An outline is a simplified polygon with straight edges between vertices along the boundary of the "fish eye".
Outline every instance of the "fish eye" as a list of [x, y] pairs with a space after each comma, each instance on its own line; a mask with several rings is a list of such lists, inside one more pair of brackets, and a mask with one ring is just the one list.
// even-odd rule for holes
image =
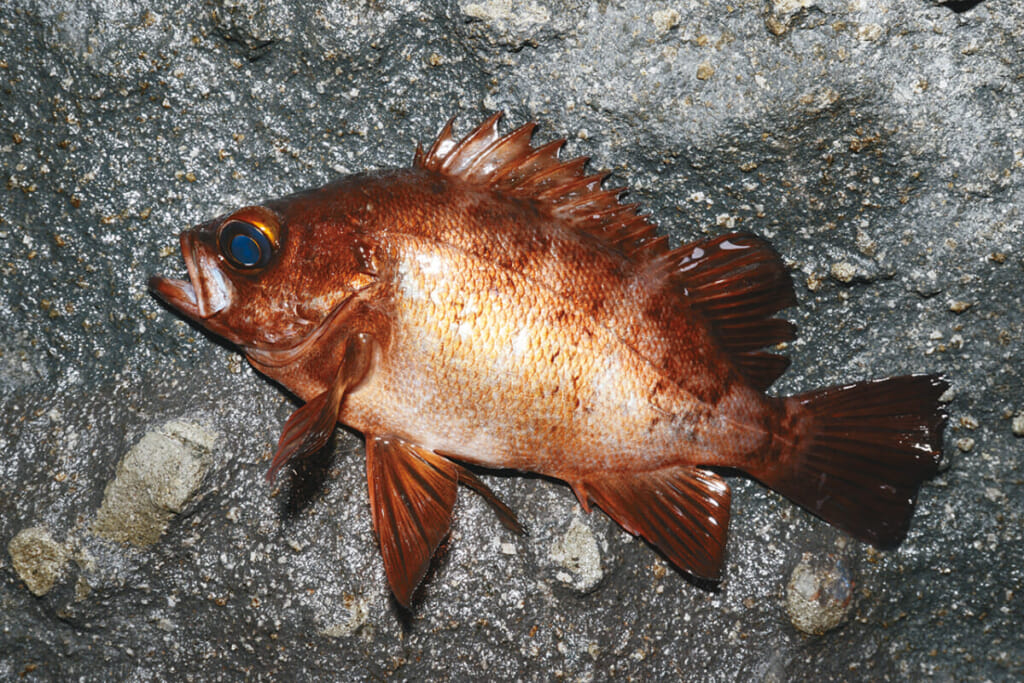
[[268, 263], [273, 253], [274, 247], [270, 234], [262, 226], [233, 218], [221, 227], [219, 234], [219, 244], [221, 251], [231, 264], [242, 269], [255, 269], [265, 267]]

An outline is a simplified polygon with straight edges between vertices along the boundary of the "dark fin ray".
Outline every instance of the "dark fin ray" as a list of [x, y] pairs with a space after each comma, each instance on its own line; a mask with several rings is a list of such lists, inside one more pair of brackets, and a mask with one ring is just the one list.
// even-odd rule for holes
[[619, 199], [622, 189], [602, 190], [607, 173], [586, 174], [587, 158], [582, 157], [561, 161], [558, 155], [566, 140], [560, 139], [535, 147], [529, 142], [537, 124], [531, 123], [503, 136], [498, 133], [499, 113], [492, 116], [459, 141], [455, 140], [450, 119], [427, 152], [418, 147], [413, 161], [415, 166], [525, 200], [532, 200], [538, 208], [576, 231], [590, 235], [635, 261], [642, 263], [668, 252], [667, 240], [658, 239], [654, 224], [645, 216], [637, 213], [635, 204], [620, 204]]
[[372, 338], [368, 335], [360, 333], [349, 336], [342, 361], [332, 384], [328, 390], [315, 397], [293, 413], [286, 422], [274, 457], [266, 475], [267, 481], [273, 483], [280, 469], [291, 460], [305, 457], [317, 451], [325, 446], [335, 429], [341, 404], [345, 394], [360, 383], [368, 371], [372, 355]]
[[367, 436], [367, 473], [373, 526], [378, 538], [389, 583], [397, 601], [405, 607], [409, 607], [413, 593], [429, 567], [433, 555], [450, 528], [452, 512], [456, 499], [459, 470], [455, 464], [431, 451], [399, 439]]
[[655, 259], [651, 265], [651, 276], [664, 279], [665, 286], [675, 288], [690, 306], [701, 313], [743, 376], [758, 390], [765, 390], [788, 366], [788, 358], [757, 350], [793, 339], [796, 328], [787, 321], [771, 316], [796, 302], [791, 278], [775, 251], [762, 238], [746, 233], [732, 233], [684, 245]]
[[731, 494], [727, 483], [716, 474], [700, 468], [682, 466], [638, 473], [614, 473], [594, 476], [571, 485], [585, 509], [589, 509], [588, 500], [595, 503], [626, 530], [643, 538], [655, 546], [677, 567], [698, 577], [715, 580], [719, 578], [723, 561], [729, 516]]
[[847, 533], [881, 548], [896, 547], [906, 536], [921, 483], [935, 474], [941, 457], [943, 429], [947, 418], [938, 401], [949, 383], [935, 375], [914, 375], [827, 388], [785, 399], [794, 426], [781, 438], [793, 440], [777, 461], [750, 473], [765, 484]]
[[518, 519], [515, 513], [481, 480], [474, 474], [463, 466], [453, 462], [457, 469], [459, 482], [476, 492], [487, 502], [491, 505], [503, 526], [518, 534], [526, 534], [525, 529]]

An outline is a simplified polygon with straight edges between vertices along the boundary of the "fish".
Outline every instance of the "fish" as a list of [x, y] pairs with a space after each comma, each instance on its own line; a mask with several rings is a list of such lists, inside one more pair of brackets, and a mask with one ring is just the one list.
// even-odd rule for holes
[[857, 539], [884, 549], [899, 546], [908, 531], [920, 486], [938, 471], [947, 416], [939, 399], [950, 385], [941, 374], [917, 374], [854, 382], [785, 397], [765, 393], [790, 363], [780, 352], [796, 335], [795, 325], [776, 314], [797, 303], [791, 275], [768, 241], [747, 231], [726, 233], [673, 246], [636, 203], [623, 203], [624, 187], [606, 187], [607, 172], [589, 173], [587, 157], [560, 159], [564, 138], [534, 146], [535, 122], [502, 134], [499, 111], [460, 139], [450, 119], [427, 150], [417, 145], [411, 167], [363, 172], [214, 218], [179, 234], [188, 279], [152, 276], [149, 289], [173, 311], [238, 347], [254, 368], [305, 402], [287, 419], [266, 477], [271, 483], [287, 464], [323, 449], [339, 423], [364, 435], [370, 512], [390, 589], [398, 603], [407, 609], [449, 527], [460, 483], [485, 497], [508, 528], [523, 530], [514, 514], [473, 471], [490, 468], [530, 472], [567, 483], [585, 512], [597, 507], [689, 576], [721, 580], [732, 495], [724, 474], [744, 473]]

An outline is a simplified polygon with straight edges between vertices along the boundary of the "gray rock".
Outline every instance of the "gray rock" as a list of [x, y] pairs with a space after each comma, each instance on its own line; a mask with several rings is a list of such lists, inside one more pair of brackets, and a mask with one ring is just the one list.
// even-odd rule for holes
[[794, 626], [805, 634], [822, 635], [841, 625], [853, 606], [854, 590], [854, 577], [847, 564], [842, 558], [832, 554], [820, 556], [810, 553], [804, 553], [799, 564], [794, 568], [786, 587], [786, 609]]
[[[1011, 416], [1024, 405], [1024, 148], [1023, 5], [1011, 0], [943, 4], [922, 0], [696, 3], [487, 2], [170, 1], [157, 7], [118, 0], [13, 0], [0, 7], [0, 513], [3, 547], [26, 528], [44, 527], [75, 550], [54, 588], [37, 598], [12, 564], [0, 565], [0, 678], [91, 679], [383, 678], [460, 680], [490, 676], [515, 678], [1004, 680], [1024, 673], [1019, 601], [1024, 592], [1024, 478]], [[922, 489], [909, 537], [900, 548], [881, 554], [853, 541], [842, 554], [857, 566], [857, 600], [840, 628], [809, 637], [792, 629], [783, 598], [790, 573], [805, 552], [827, 555], [844, 536], [753, 482], [726, 472], [734, 494], [727, 567], [717, 587], [691, 582], [596, 511], [584, 520], [599, 550], [602, 579], [587, 593], [561, 582], [549, 553], [579, 512], [568, 487], [532, 477], [483, 475], [531, 531], [519, 538], [501, 528], [483, 500], [461, 496], [451, 539], [407, 614], [390, 600], [370, 522], [360, 439], [340, 429], [332, 448], [274, 491], [262, 479], [281, 427], [296, 404], [220, 345], [161, 307], [145, 290], [150, 273], [183, 273], [176, 232], [225, 210], [323, 183], [339, 174], [402, 164], [454, 114], [461, 132], [500, 107], [514, 126], [536, 118], [542, 139], [567, 136], [567, 155], [586, 154], [626, 185], [675, 243], [729, 230], [751, 230], [770, 239], [793, 273], [800, 305], [787, 312], [801, 333], [787, 350], [794, 364], [771, 391], [785, 395], [858, 379], [910, 372], [944, 372], [951, 380], [945, 469]], [[177, 419], [216, 433], [199, 490], [176, 497], [165, 529], [152, 544], [127, 550], [89, 532], [120, 461], [155, 426]], [[192, 445], [173, 438], [165, 444], [197, 458]]]
[[562, 536], [552, 545], [549, 556], [562, 570], [557, 573], [558, 580], [584, 593], [589, 592], [597, 586], [603, 577], [600, 552], [597, 541], [589, 527], [580, 517], [574, 516], [568, 528]]

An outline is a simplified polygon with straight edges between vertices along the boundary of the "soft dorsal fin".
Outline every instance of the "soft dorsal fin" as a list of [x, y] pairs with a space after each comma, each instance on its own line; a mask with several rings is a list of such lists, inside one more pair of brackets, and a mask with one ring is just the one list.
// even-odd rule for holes
[[533, 201], [553, 216], [576, 230], [593, 235], [637, 262], [644, 262], [668, 252], [667, 240], [657, 234], [648, 217], [637, 213], [637, 204], [620, 204], [619, 197], [625, 188], [601, 189], [607, 173], [586, 174], [587, 156], [562, 162], [557, 156], [565, 141], [561, 138], [535, 148], [530, 141], [537, 124], [531, 123], [503, 136], [497, 131], [502, 112], [497, 112], [458, 142], [453, 135], [453, 120], [449, 120], [427, 152], [418, 146], [414, 160], [414, 166], [438, 172], [471, 184], [487, 187], [506, 195]]
[[771, 316], [796, 302], [791, 278], [780, 258], [766, 241], [750, 233], [731, 233], [683, 245], [652, 260], [649, 267], [652, 276], [663, 279], [666, 286], [676, 290], [684, 301], [706, 319], [739, 371], [759, 390], [765, 390], [788, 366], [789, 358], [759, 350], [795, 338], [795, 328], [790, 322]]

